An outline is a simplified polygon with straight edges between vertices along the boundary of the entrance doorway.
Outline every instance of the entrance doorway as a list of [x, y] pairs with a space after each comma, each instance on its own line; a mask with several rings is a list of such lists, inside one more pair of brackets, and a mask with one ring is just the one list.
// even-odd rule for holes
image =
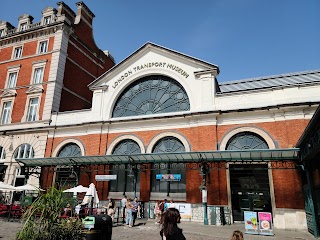
[[270, 193], [269, 181], [268, 172], [268, 164], [254, 164], [246, 165], [234, 164], [230, 164], [229, 171], [230, 169], [230, 177], [231, 199], [233, 218], [234, 221], [244, 221], [244, 211], [267, 212], [272, 212]]

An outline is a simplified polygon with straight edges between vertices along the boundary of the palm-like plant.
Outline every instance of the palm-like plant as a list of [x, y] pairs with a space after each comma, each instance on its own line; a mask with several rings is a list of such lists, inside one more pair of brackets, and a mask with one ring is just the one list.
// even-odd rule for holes
[[71, 221], [67, 219], [61, 219], [61, 211], [69, 204], [74, 207], [75, 199], [70, 196], [70, 195], [63, 193], [64, 192], [53, 187], [44, 194], [39, 193], [40, 195], [32, 204], [23, 215], [22, 218], [24, 225], [21, 231], [18, 232], [17, 237], [18, 240], [37, 240], [44, 239], [48, 240], [65, 239], [81, 239], [81, 235], [82, 223], [79, 221]]

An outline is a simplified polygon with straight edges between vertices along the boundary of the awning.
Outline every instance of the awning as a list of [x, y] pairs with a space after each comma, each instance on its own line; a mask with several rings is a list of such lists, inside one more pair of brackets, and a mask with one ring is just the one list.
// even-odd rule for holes
[[103, 164], [112, 164], [137, 163], [141, 164], [146, 163], [190, 163], [206, 161], [209, 162], [215, 162], [219, 161], [226, 162], [239, 162], [243, 161], [258, 162], [298, 160], [298, 156], [299, 148], [291, 148], [289, 149], [273, 149], [253, 150], [233, 151], [235, 150], [217, 151], [189, 152], [173, 153], [160, 153], [144, 154], [122, 155], [89, 156], [69, 157], [59, 157], [37, 158], [16, 159], [17, 162], [29, 167], [57, 166]]

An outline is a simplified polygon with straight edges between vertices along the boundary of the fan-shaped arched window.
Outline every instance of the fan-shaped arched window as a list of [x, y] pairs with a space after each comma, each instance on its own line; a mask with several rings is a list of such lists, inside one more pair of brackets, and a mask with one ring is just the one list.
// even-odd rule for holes
[[[79, 169], [72, 166], [67, 168], [63, 167], [57, 169], [57, 173], [55, 181], [59, 188], [60, 187], [64, 189], [70, 188], [75, 186], [79, 184], [78, 183], [80, 171]], [[82, 153], [80, 148], [77, 144], [73, 143], [68, 143], [62, 147], [57, 156], [58, 157], [75, 157], [82, 156]]]
[[25, 158], [33, 158], [34, 156], [34, 151], [31, 145], [29, 144], [21, 144], [15, 151], [14, 157], [16, 158], [14, 159]]
[[[160, 163], [158, 164], [153, 164], [153, 169], [158, 169], [152, 171], [151, 178], [151, 184], [152, 192], [179, 193], [185, 193], [186, 189], [186, 174], [185, 170], [175, 169], [176, 165], [177, 164]], [[161, 139], [157, 142], [153, 148], [153, 153], [166, 153], [181, 152], [185, 152], [185, 147], [179, 139], [169, 136], [171, 137], [165, 137]], [[157, 180], [156, 174], [181, 174], [181, 181], [176, 181], [168, 182]]]
[[158, 75], [151, 76], [148, 76], [136, 81], [127, 88], [120, 96], [117, 101], [113, 110], [112, 117], [116, 118], [121, 117], [145, 115], [174, 112], [186, 111], [190, 110], [190, 105], [188, 96], [182, 86], [176, 81], [169, 77]]
[[76, 156], [80, 156], [82, 155], [80, 147], [77, 144], [73, 143], [69, 143], [64, 146], [63, 147], [59, 152], [57, 156], [58, 157]]
[[[112, 169], [111, 174], [113, 175], [117, 175], [117, 180], [113, 180], [109, 182], [110, 190], [110, 192], [133, 192], [134, 190], [134, 180], [129, 177], [128, 164], [123, 164], [118, 166], [117, 165], [117, 169]], [[127, 140], [123, 140], [116, 145], [112, 152], [113, 155], [124, 155], [137, 154], [141, 153], [141, 150], [139, 145], [134, 141], [130, 139], [125, 139]], [[138, 171], [136, 186], [136, 191], [139, 192], [140, 190], [140, 174]]]
[[269, 148], [265, 140], [258, 135], [254, 133], [250, 132], [243, 132], [237, 134], [230, 139], [227, 144], [227, 150], [240, 150], [259, 149], [269, 149]]

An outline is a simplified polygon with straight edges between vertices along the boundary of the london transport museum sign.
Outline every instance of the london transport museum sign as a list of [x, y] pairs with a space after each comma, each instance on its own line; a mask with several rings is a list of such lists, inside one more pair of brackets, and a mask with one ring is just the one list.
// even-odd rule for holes
[[175, 71], [182, 75], [183, 77], [188, 78], [189, 76], [189, 75], [186, 71], [179, 67], [173, 64], [171, 64], [164, 62], [148, 62], [150, 63], [141, 64], [136, 66], [129, 70], [128, 70], [117, 79], [112, 87], [115, 88], [124, 80], [128, 77], [134, 73], [138, 72], [145, 69], [152, 68], [165, 68], [170, 70]]

